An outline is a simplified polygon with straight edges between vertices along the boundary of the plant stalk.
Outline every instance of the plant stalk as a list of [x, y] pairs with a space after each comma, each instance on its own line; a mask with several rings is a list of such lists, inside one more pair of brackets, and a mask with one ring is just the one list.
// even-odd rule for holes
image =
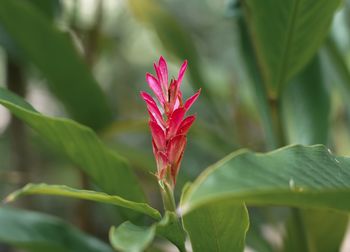
[[170, 187], [167, 183], [159, 182], [163, 184], [160, 185], [161, 194], [163, 202], [164, 208], [166, 211], [175, 212], [176, 212], [176, 207], [173, 190]]

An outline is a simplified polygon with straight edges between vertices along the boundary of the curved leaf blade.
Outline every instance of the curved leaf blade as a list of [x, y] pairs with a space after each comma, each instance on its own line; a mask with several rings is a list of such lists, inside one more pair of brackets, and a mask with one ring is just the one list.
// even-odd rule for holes
[[303, 68], [314, 55], [328, 33], [333, 15], [340, 3], [340, 0], [336, 0], [332, 1], [324, 0], [315, 1], [311, 0], [290, 0], [286, 1], [272, 0], [263, 1], [257, 0], [245, 0], [243, 2], [247, 20], [249, 25], [256, 51], [264, 77], [265, 83], [271, 87], [273, 91], [281, 90], [288, 80]]
[[333, 156], [323, 145], [305, 146], [295, 145], [282, 148], [265, 154], [242, 151], [234, 152], [205, 171], [192, 185], [187, 193], [181, 206], [180, 211], [185, 214], [203, 204], [225, 199], [238, 203], [243, 203], [257, 205], [281, 205], [310, 208], [321, 208], [345, 211], [350, 211], [350, 203], [347, 199], [350, 195], [350, 158]]
[[135, 201], [144, 201], [144, 195], [135, 176], [130, 169], [126, 161], [104, 145], [93, 131], [89, 128], [67, 119], [49, 117], [41, 114], [36, 111], [27, 103], [19, 97], [4, 88], [0, 88], [0, 104], [4, 106], [8, 109], [16, 116], [32, 128], [43, 138], [49, 142], [58, 152], [63, 154], [76, 164], [91, 177], [94, 182], [105, 192], [113, 195], [117, 195], [124, 198]]
[[57, 218], [44, 214], [11, 208], [6, 208], [0, 207], [0, 242], [2, 242], [13, 245], [14, 247], [23, 248], [27, 251], [38, 252], [45, 252], [49, 251], [56, 252], [74, 252], [78, 251], [95, 252], [113, 252], [112, 248], [103, 242], [98, 240], [95, 238], [83, 233], [76, 228]]
[[160, 220], [161, 216], [159, 212], [145, 203], [141, 203], [130, 201], [114, 195], [109, 195], [105, 193], [95, 191], [87, 190], [82, 190], [76, 189], [63, 185], [49, 185], [43, 183], [39, 184], [29, 184], [22, 188], [12, 193], [6, 197], [5, 202], [11, 202], [15, 200], [19, 197], [26, 195], [52, 195], [68, 197], [87, 200], [114, 205], [130, 209], [148, 215], [156, 220]]
[[156, 233], [156, 229], [155, 226], [145, 227], [137, 226], [128, 221], [122, 224], [116, 228], [112, 227], [109, 234], [111, 244], [116, 250], [126, 252], [142, 252], [150, 245], [154, 238]]
[[28, 1], [13, 1], [1, 0], [0, 17], [0, 23], [4, 29], [24, 55], [28, 60], [35, 65], [46, 78], [49, 86], [54, 93], [62, 102], [73, 117], [80, 122], [94, 129], [101, 129], [112, 120], [112, 113], [103, 94], [101, 89], [90, 73], [88, 68], [78, 54], [68, 36], [57, 29], [44, 14]]

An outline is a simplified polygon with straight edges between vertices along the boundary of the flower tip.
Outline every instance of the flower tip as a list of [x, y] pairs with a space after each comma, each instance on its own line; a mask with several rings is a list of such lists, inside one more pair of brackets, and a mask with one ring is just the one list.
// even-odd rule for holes
[[161, 55], [159, 59], [159, 64], [161, 62], [165, 62], [165, 60], [163, 56]]

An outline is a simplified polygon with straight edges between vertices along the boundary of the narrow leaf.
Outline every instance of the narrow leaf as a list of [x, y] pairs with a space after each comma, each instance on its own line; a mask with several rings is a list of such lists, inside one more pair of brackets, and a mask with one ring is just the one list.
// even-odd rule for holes
[[10, 202], [15, 200], [19, 197], [26, 195], [40, 194], [43, 195], [53, 195], [69, 197], [88, 200], [119, 206], [131, 209], [138, 212], [146, 214], [152, 217], [152, 218], [160, 220], [161, 216], [159, 212], [145, 203], [139, 203], [127, 200], [115, 195], [109, 195], [105, 193], [95, 191], [87, 190], [80, 190], [76, 189], [63, 185], [48, 185], [43, 183], [41, 184], [29, 184], [22, 188], [10, 194], [5, 200], [6, 202]]

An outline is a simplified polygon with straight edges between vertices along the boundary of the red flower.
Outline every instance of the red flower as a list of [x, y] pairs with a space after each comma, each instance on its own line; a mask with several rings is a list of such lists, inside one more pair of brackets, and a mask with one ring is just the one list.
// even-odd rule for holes
[[183, 103], [182, 93], [180, 89], [181, 83], [187, 67], [187, 61], [184, 62], [180, 69], [177, 79], [172, 79], [168, 86], [168, 71], [167, 64], [163, 57], [160, 57], [158, 64], [154, 64], [157, 77], [147, 73], [146, 80], [158, 101], [158, 104], [147, 92], [141, 92], [141, 96], [146, 103], [150, 118], [149, 125], [151, 130], [153, 150], [157, 165], [157, 176], [159, 180], [170, 183], [172, 187], [175, 185], [177, 176], [183, 155], [186, 144], [186, 135], [195, 120], [194, 114], [184, 118], [186, 113], [199, 96], [200, 90]]

